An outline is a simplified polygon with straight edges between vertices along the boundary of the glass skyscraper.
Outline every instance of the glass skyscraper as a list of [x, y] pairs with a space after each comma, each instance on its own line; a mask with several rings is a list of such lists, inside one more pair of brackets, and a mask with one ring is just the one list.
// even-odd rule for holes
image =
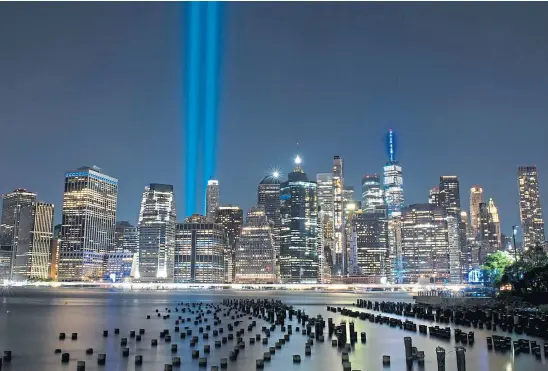
[[545, 236], [543, 214], [540, 199], [537, 169], [536, 166], [519, 166], [518, 171], [519, 203], [520, 209], [520, 217], [522, 229], [522, 245], [525, 250], [535, 247], [537, 244], [543, 247], [545, 240]]
[[390, 275], [389, 251], [388, 238], [388, 221], [386, 217], [386, 211], [381, 208], [355, 214], [352, 221], [356, 232], [356, 245], [357, 265], [360, 276], [373, 276], [379, 279]]
[[235, 270], [234, 263], [235, 265], [235, 254], [237, 238], [240, 236], [241, 230], [243, 223], [243, 211], [239, 206], [227, 205], [225, 206], [219, 206], [216, 211], [215, 218], [215, 223], [221, 224], [224, 228], [226, 239], [226, 251], [224, 252], [225, 260], [225, 281], [229, 283], [233, 282]]
[[220, 205], [220, 191], [219, 184], [218, 180], [210, 179], [207, 184], [206, 193], [206, 217], [210, 218], [212, 222], [215, 218], [215, 213], [217, 209]]
[[441, 176], [439, 186], [439, 196], [438, 205], [446, 209], [448, 215], [456, 217], [460, 217], [460, 192], [459, 181], [457, 176]]
[[169, 282], [173, 281], [173, 267], [175, 243], [176, 216], [174, 191], [172, 185], [153, 183], [145, 187], [142, 198], [138, 223], [139, 243], [139, 257], [138, 274], [136, 274], [141, 281], [146, 282], [165, 281]]
[[384, 176], [383, 182], [385, 202], [386, 203], [389, 217], [394, 213], [399, 213], [404, 203], [403, 180], [403, 175], [402, 168], [396, 160], [396, 137], [394, 132], [391, 129], [387, 135], [387, 145], [389, 160], [384, 167]]
[[317, 224], [318, 220], [317, 191], [316, 182], [310, 181], [300, 166], [301, 159], [297, 157], [295, 170], [288, 174], [288, 180], [281, 184], [280, 191], [282, 224], [281, 231], [280, 273], [282, 283], [317, 283], [319, 278], [318, 265], [318, 259]]
[[276, 270], [279, 274], [280, 237], [281, 218], [280, 213], [280, 186], [279, 173], [274, 171], [274, 174], [264, 177], [258, 186], [258, 205], [264, 209], [265, 215], [269, 221], [273, 223], [272, 228], [272, 235], [276, 256]]
[[59, 281], [70, 281], [93, 280], [102, 278], [104, 271], [104, 254], [114, 248], [118, 184], [118, 180], [103, 173], [99, 167], [81, 167], [75, 171], [65, 173], [65, 182], [61, 233], [62, 237], [59, 254], [58, 277]]
[[367, 211], [372, 211], [376, 209], [385, 205], [385, 201], [383, 195], [380, 176], [377, 174], [365, 174], [362, 179], [362, 185], [361, 206], [362, 210]]
[[334, 156], [332, 173], [333, 189], [333, 211], [334, 233], [334, 242], [333, 247], [334, 251], [333, 258], [334, 260], [333, 265], [334, 275], [341, 276], [347, 273], [347, 257], [345, 233], [344, 208], [343, 200], [344, 180], [343, 161], [340, 156]]

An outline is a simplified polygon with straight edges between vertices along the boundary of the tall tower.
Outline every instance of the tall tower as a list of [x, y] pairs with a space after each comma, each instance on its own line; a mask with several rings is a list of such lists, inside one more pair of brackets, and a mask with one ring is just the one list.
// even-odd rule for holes
[[330, 282], [333, 269], [334, 237], [334, 195], [333, 178], [332, 173], [318, 173], [316, 177], [317, 189], [317, 199], [319, 211], [318, 214], [318, 225], [321, 235], [319, 235], [319, 254], [322, 283]]
[[220, 191], [219, 184], [218, 180], [209, 179], [207, 184], [206, 195], [206, 217], [213, 221], [215, 218], [215, 213], [220, 204]]
[[276, 170], [272, 175], [264, 177], [258, 186], [258, 206], [262, 207], [264, 210], [266, 218], [272, 223], [272, 230], [271, 230], [276, 256], [276, 270], [278, 273], [279, 267], [280, 241], [280, 229], [281, 225], [280, 206], [280, 185], [279, 174]]
[[379, 283], [382, 277], [386, 277], [390, 275], [388, 234], [388, 223], [386, 217], [386, 211], [380, 208], [356, 214], [352, 221], [356, 231], [357, 239], [356, 243], [357, 255], [357, 266], [360, 274], [364, 276], [368, 276], [375, 280], [370, 283]]
[[493, 234], [494, 234], [496, 241], [497, 248], [500, 249], [502, 246], [501, 230], [500, 225], [500, 220], [498, 210], [492, 198], [490, 198], [487, 205], [487, 209], [489, 216], [489, 221], [492, 225]]
[[526, 250], [533, 247], [537, 244], [543, 245], [545, 240], [544, 222], [540, 199], [537, 170], [536, 166], [520, 166], [518, 169], [518, 180], [520, 208], [520, 217], [522, 228], [523, 242], [522, 246]]
[[484, 203], [483, 194], [483, 189], [478, 186], [473, 186], [470, 190], [470, 228], [472, 235], [474, 238], [478, 235], [480, 228], [480, 204]]
[[231, 205], [218, 207], [215, 215], [215, 223], [221, 224], [224, 228], [227, 243], [226, 244], [227, 249], [225, 252], [225, 281], [230, 283], [234, 281], [235, 267], [234, 269], [235, 261], [235, 255], [237, 240], [240, 236], [241, 230], [243, 223], [243, 211], [240, 207]]
[[460, 200], [459, 181], [457, 176], [441, 176], [439, 186], [439, 205], [447, 210], [447, 215], [455, 217], [460, 217]]
[[30, 192], [24, 189], [17, 189], [12, 192], [4, 195], [3, 200], [2, 214], [0, 228], [0, 280], [9, 279], [13, 279], [13, 265], [14, 267], [19, 241], [19, 232], [21, 217], [21, 213], [22, 209], [31, 205], [36, 199], [36, 193]]
[[242, 227], [241, 234], [237, 242], [235, 265], [235, 282], [240, 283], [277, 283], [276, 262], [276, 253], [272, 236], [272, 228], [273, 224], [267, 218], [263, 207], [259, 206], [251, 209], [247, 214], [246, 224]]
[[362, 179], [362, 195], [361, 200], [362, 202], [361, 207], [363, 210], [368, 212], [384, 206], [385, 202], [384, 200], [383, 193], [380, 176], [377, 174], [365, 174]]
[[389, 160], [384, 167], [384, 194], [388, 212], [388, 216], [391, 217], [393, 213], [398, 213], [400, 212], [404, 202], [403, 181], [403, 175], [402, 168], [396, 160], [396, 134], [390, 129], [387, 135], [386, 143]]
[[62, 237], [59, 256], [58, 279], [62, 281], [73, 281], [90, 280], [102, 278], [104, 265], [104, 255], [115, 246], [115, 231], [118, 185], [118, 180], [103, 173], [100, 168], [93, 166], [91, 167], [82, 167], [74, 171], [65, 173], [65, 187], [64, 191], [61, 233]]
[[431, 204], [437, 206], [440, 204], [440, 200], [439, 195], [440, 197], [440, 192], [438, 187], [435, 187], [429, 190], [429, 204]]
[[318, 218], [317, 195], [317, 182], [309, 181], [301, 166], [301, 159], [297, 156], [295, 162], [296, 166], [293, 172], [288, 174], [288, 180], [281, 184], [280, 191], [282, 224], [281, 233], [280, 272], [282, 283], [317, 283], [319, 278], [317, 244], [317, 222]]
[[47, 279], [49, 275], [50, 251], [53, 234], [53, 225], [54, 205], [46, 203], [34, 201], [31, 205], [24, 206], [21, 210], [20, 216], [19, 233], [19, 239], [17, 249], [13, 275], [16, 280], [39, 279]]
[[173, 282], [176, 218], [174, 189], [172, 185], [152, 183], [145, 187], [142, 197], [138, 223], [139, 243], [139, 263], [137, 276], [141, 281], [146, 282], [164, 281]]
[[347, 263], [344, 221], [344, 211], [343, 196], [344, 182], [343, 161], [340, 156], [334, 156], [333, 163], [332, 177], [333, 185], [333, 211], [334, 233], [334, 252], [333, 256], [334, 260], [333, 264], [334, 274], [340, 276], [346, 274], [347, 270]]

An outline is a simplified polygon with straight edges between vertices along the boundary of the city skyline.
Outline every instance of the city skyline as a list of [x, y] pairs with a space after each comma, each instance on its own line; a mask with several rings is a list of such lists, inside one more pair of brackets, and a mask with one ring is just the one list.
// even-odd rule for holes
[[[342, 51], [331, 45], [312, 45], [300, 51], [295, 48], [311, 39], [311, 32], [323, 32], [320, 23], [329, 21], [334, 4], [268, 6], [260, 4], [231, 5], [224, 21], [227, 34], [224, 47], [217, 168], [214, 178], [222, 184], [223, 204], [234, 204], [246, 211], [255, 205], [256, 186], [272, 165], [291, 170], [293, 157], [298, 152], [311, 179], [315, 174], [329, 172], [334, 154], [344, 158], [345, 184], [360, 190], [363, 174], [380, 173], [386, 160], [383, 137], [390, 126], [399, 134], [398, 160], [404, 169], [405, 204], [427, 203], [428, 190], [437, 185], [440, 175], [458, 175], [462, 210], [467, 211], [468, 190], [474, 185], [483, 187], [485, 200], [494, 198], [501, 218], [501, 232], [510, 235], [512, 225], [520, 225], [516, 173], [518, 165], [537, 165], [541, 199], [548, 195], [548, 162], [542, 139], [546, 137], [547, 91], [540, 66], [548, 55], [534, 47], [547, 26], [538, 22], [548, 13], [544, 5], [385, 5], [368, 4], [337, 6], [338, 27], [330, 37], [344, 40]], [[83, 55], [112, 51], [93, 78], [78, 78], [80, 72], [92, 71], [92, 66], [57, 49], [39, 63], [54, 75], [68, 69], [64, 63], [80, 66], [60, 84], [54, 84], [41, 73], [32, 56], [52, 47], [51, 39], [63, 29], [63, 22], [37, 20], [32, 11], [19, 8], [18, 26], [9, 19], [16, 6], [3, 3], [5, 22], [0, 22], [1, 38], [9, 36], [8, 49], [6, 85], [0, 88], [0, 117], [6, 137], [27, 138], [33, 145], [32, 151], [15, 161], [11, 159], [18, 141], [5, 142], [0, 148], [2, 162], [1, 193], [5, 194], [21, 187], [40, 195], [41, 200], [56, 205], [55, 224], [61, 221], [63, 173], [84, 164], [101, 166], [107, 174], [120, 179], [117, 218], [136, 225], [143, 186], [156, 181], [173, 185], [182, 221], [185, 192], [180, 152], [181, 136], [168, 134], [164, 141], [146, 125], [159, 125], [161, 134], [180, 132], [180, 110], [184, 110], [178, 81], [180, 40], [178, 33], [181, 19], [175, 13], [176, 5], [143, 5], [134, 9], [139, 17], [126, 15], [127, 5], [35, 6], [56, 20], [56, 13], [77, 17], [85, 25], [101, 19], [107, 25], [100, 33], [91, 25], [58, 42], [62, 45], [86, 44]], [[394, 16], [398, 8], [412, 13], [419, 23], [438, 28], [437, 36], [422, 37], [424, 33]], [[494, 27], [508, 22], [521, 31], [507, 31], [510, 41], [479, 29], [484, 20]], [[294, 41], [268, 32], [261, 23], [283, 22], [296, 36]], [[294, 130], [291, 136], [270, 136], [268, 141], [253, 142], [249, 139], [275, 124], [281, 131]], [[168, 61], [161, 72], [149, 57], [126, 69], [136, 57], [154, 50]], [[274, 68], [281, 59], [265, 60], [280, 52], [296, 65], [279, 64], [273, 75], [279, 82], [263, 76], [263, 68]], [[89, 140], [57, 141], [71, 128], [76, 128]], [[528, 59], [496, 58], [508, 48], [507, 41]], [[39, 26], [43, 43], [32, 43], [26, 52], [12, 47], [35, 37]], [[405, 55], [409, 64], [401, 64], [402, 52], [397, 47], [403, 39], [417, 52]], [[452, 51], [438, 44], [444, 39], [465, 49], [454, 61]], [[350, 58], [357, 35], [365, 35], [366, 52], [358, 52]], [[170, 35], [167, 39], [150, 29], [164, 21]], [[32, 88], [15, 83], [26, 68]], [[236, 22], [252, 12], [260, 15], [244, 27]], [[309, 88], [296, 99], [291, 80]], [[300, 16], [307, 28], [283, 13], [289, 9]], [[426, 88], [418, 88], [418, 83], [433, 66], [433, 78], [422, 81]], [[347, 134], [333, 140], [331, 125]], [[132, 32], [122, 35], [115, 25], [119, 21]], [[466, 14], [472, 8], [486, 17], [480, 20]], [[326, 66], [335, 63], [337, 69], [320, 78]], [[468, 30], [456, 30], [456, 21], [470, 24]], [[142, 147], [158, 142], [153, 155]], [[249, 63], [236, 57], [249, 49]], [[129, 36], [143, 39], [134, 45], [125, 41]], [[147, 83], [153, 84], [151, 100], [145, 87]], [[30, 30], [24, 34], [10, 32], [21, 27]], [[98, 46], [103, 38], [113, 38], [106, 46]], [[328, 91], [341, 91], [341, 97], [333, 98]], [[250, 68], [248, 63], [266, 66], [259, 69]], [[141, 31], [144, 20], [153, 26]], [[385, 29], [398, 29], [382, 37]], [[32, 102], [33, 110], [26, 110], [26, 102]], [[492, 45], [492, 49], [480, 50], [481, 45]], [[310, 122], [319, 130], [310, 133]], [[456, 129], [458, 141], [450, 141]], [[126, 43], [116, 54], [112, 49]], [[375, 75], [385, 76], [385, 81], [376, 80]], [[367, 14], [362, 21], [354, 14]], [[99, 139], [103, 144], [100, 152], [96, 144]], [[261, 36], [270, 42], [257, 43]], [[437, 52], [426, 51], [436, 45]], [[113, 129], [109, 137], [103, 131]], [[112, 92], [102, 97], [106, 88]]]

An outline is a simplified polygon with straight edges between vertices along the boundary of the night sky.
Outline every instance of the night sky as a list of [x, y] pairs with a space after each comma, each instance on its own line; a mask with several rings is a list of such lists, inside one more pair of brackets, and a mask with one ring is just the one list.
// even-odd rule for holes
[[[516, 171], [519, 164], [537, 164], [544, 206], [548, 202], [548, 3], [224, 3], [217, 172], [221, 187], [221, 201], [249, 209], [256, 201], [256, 185], [271, 167], [278, 166], [287, 174], [297, 153], [301, 155], [305, 171], [314, 179], [317, 172], [330, 172], [333, 154], [344, 156], [345, 182], [359, 189], [362, 174], [380, 172], [387, 159], [383, 137], [390, 127], [397, 132], [399, 144], [397, 158], [403, 166], [406, 203], [427, 202], [428, 190], [438, 184], [440, 174], [460, 176], [462, 206], [467, 211], [470, 185], [482, 185], [486, 197], [493, 197], [501, 215], [503, 234], [519, 222]], [[178, 219], [184, 219], [184, 161], [185, 73], [185, 7], [175, 3], [4, 3], [0, 5], [0, 193], [6, 193], [20, 186], [38, 193], [39, 199], [56, 204], [56, 221], [60, 221], [64, 172], [85, 165], [96, 165], [119, 180], [118, 219], [136, 222], [143, 188], [149, 182], [174, 184], [177, 198]]]

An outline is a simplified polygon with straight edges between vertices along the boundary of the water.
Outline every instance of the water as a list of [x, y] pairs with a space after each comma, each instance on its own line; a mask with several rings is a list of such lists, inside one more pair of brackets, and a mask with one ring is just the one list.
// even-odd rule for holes
[[[12, 364], [5, 364], [2, 370], [20, 371], [35, 370], [76, 370], [76, 360], [86, 360], [86, 370], [122, 371], [133, 370], [163, 370], [166, 363], [171, 363], [170, 345], [166, 345], [158, 336], [163, 329], [169, 329], [174, 343], [179, 345], [178, 355], [182, 360], [181, 370], [199, 370], [197, 360], [192, 359], [189, 339], [181, 340], [174, 332], [174, 320], [180, 313], [172, 312], [171, 319], [165, 320], [156, 317], [155, 309], [173, 308], [177, 302], [197, 302], [220, 303], [223, 297], [277, 299], [304, 310], [310, 315], [321, 314], [325, 319], [332, 317], [335, 324], [351, 319], [325, 310], [327, 305], [349, 306], [359, 298], [382, 301], [413, 301], [407, 294], [380, 293], [363, 294], [277, 291], [143, 291], [125, 292], [94, 289], [30, 289], [16, 288], [0, 298], [0, 351], [13, 350]], [[382, 355], [391, 355], [391, 370], [405, 370], [403, 336], [412, 336], [414, 346], [425, 352], [426, 361], [423, 369], [414, 364], [414, 370], [437, 370], [435, 348], [440, 345], [446, 349], [446, 371], [456, 371], [455, 340], [446, 341], [356, 319], [355, 324], [356, 332], [367, 332], [367, 344], [357, 343], [350, 355], [353, 370], [383, 370]], [[274, 354], [271, 362], [265, 362], [264, 370], [319, 370], [323, 371], [342, 370], [340, 350], [332, 348], [325, 329], [326, 342], [314, 342], [311, 358], [304, 355], [306, 337], [294, 332], [290, 341]], [[485, 338], [494, 333], [477, 329], [461, 328], [466, 331], [475, 331], [475, 346], [466, 345], [467, 371], [514, 371], [546, 371], [548, 367], [545, 357], [540, 361], [530, 354], [522, 354], [515, 357], [509, 352], [504, 354], [487, 350]], [[255, 371], [255, 360], [260, 359], [268, 347], [259, 343], [250, 346], [247, 339], [259, 332], [264, 323], [257, 319], [257, 328], [243, 335], [246, 345], [235, 362], [229, 361], [228, 370]], [[208, 367], [201, 370], [210, 370], [211, 365], [220, 365], [220, 358], [226, 358], [236, 343], [232, 341], [218, 349], [213, 346], [215, 339], [210, 335], [210, 340], [201, 340], [195, 347], [202, 355], [204, 342], [211, 344], [211, 352], [208, 356]], [[122, 359], [120, 337], [127, 337], [131, 357]], [[140, 344], [129, 338], [129, 330], [147, 330]], [[53, 354], [56, 347], [70, 354], [70, 363], [61, 365], [59, 354]], [[106, 366], [97, 366], [97, 353], [107, 353]], [[269, 346], [283, 336], [278, 328], [271, 336]], [[134, 366], [134, 357], [137, 353], [143, 355], [143, 366]], [[292, 364], [292, 354], [301, 354], [301, 364]], [[153, 338], [159, 339], [158, 348], [152, 348], [149, 341]], [[60, 332], [67, 333], [67, 340], [57, 340]], [[78, 341], [70, 341], [70, 334], [78, 332]], [[94, 350], [94, 355], [86, 355], [85, 350], [91, 346]], [[109, 329], [109, 338], [102, 337], [103, 329]], [[427, 321], [413, 320], [418, 324], [432, 324]], [[120, 328], [120, 335], [114, 336], [114, 328]], [[223, 318], [224, 336], [228, 319]], [[146, 320], [146, 314], [152, 314], [152, 319]], [[298, 326], [294, 317], [292, 327]], [[517, 339], [518, 335], [506, 335]]]

